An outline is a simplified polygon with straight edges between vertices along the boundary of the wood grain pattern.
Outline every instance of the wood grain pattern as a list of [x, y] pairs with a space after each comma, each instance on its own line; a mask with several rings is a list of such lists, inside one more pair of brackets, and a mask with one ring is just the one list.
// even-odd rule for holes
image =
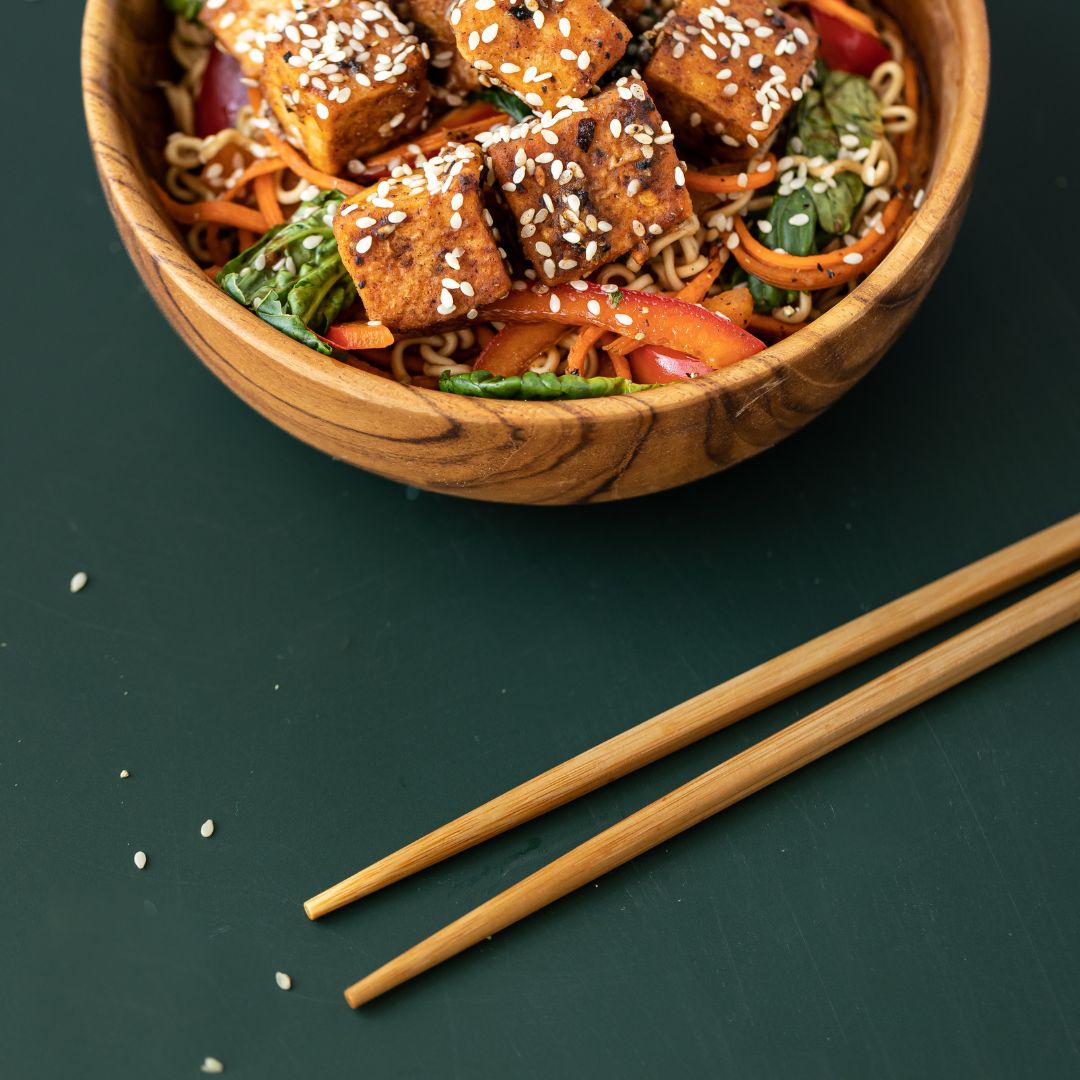
[[1080, 516], [1076, 515], [856, 618], [732, 678], [581, 753], [464, 814], [314, 896], [303, 904], [309, 918], [315, 919], [537, 817], [777, 703], [817, 683], [1080, 558]]
[[706, 477], [769, 448], [820, 414], [869, 371], [902, 332], [939, 273], [955, 238], [969, 195], [986, 110], [989, 74], [989, 41], [983, 0], [892, 0], [886, 5], [909, 31], [924, 61], [936, 134], [926, 201], [893, 251], [854, 293], [813, 324], [763, 353], [707, 379], [622, 398], [546, 404], [471, 400], [395, 383], [325, 359], [273, 330], [210, 283], [183, 247], [148, 186], [159, 169], [166, 110], [156, 83], [170, 71], [165, 42], [169, 18], [157, 0], [87, 0], [82, 50], [83, 88], [88, 128], [102, 184], [123, 240], [142, 278], [171, 324], [210, 369], [243, 400], [284, 430], [331, 455], [378, 474], [429, 490], [494, 501], [542, 504], [588, 503], [640, 496]]
[[1080, 619], [1080, 572], [1076, 572], [934, 647], [745, 750], [610, 827], [489, 900], [346, 989], [345, 1000], [355, 1008], [435, 966], [732, 805]]

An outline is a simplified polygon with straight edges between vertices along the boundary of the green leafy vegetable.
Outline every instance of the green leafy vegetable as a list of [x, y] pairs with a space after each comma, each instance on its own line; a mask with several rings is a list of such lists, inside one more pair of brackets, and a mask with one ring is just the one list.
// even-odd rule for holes
[[473, 97], [477, 100], [485, 101], [519, 121], [532, 116], [533, 112], [528, 105], [511, 92], [497, 87], [486, 87], [474, 92]]
[[857, 144], [847, 148], [853, 150], [867, 146], [884, 135], [880, 101], [867, 80], [861, 76], [841, 71], [828, 71], [818, 86], [807, 92], [799, 106], [796, 118], [796, 128], [804, 153], [811, 157], [822, 156], [829, 160], [835, 160], [844, 146], [846, 136], [856, 136]]
[[[771, 225], [770, 231], [759, 234], [762, 242], [771, 249], [781, 249], [791, 255], [806, 256], [816, 252], [815, 239], [818, 215], [813, 195], [805, 187], [785, 196], [776, 196], [765, 220]], [[767, 314], [776, 308], [797, 302], [797, 293], [775, 287], [752, 275], [749, 279], [749, 288], [754, 299], [756, 312]]]
[[627, 394], [653, 388], [652, 385], [634, 383], [622, 378], [597, 377], [586, 379], [576, 375], [527, 372], [521, 376], [499, 376], [483, 370], [454, 375], [445, 371], [440, 377], [439, 390], [466, 396], [519, 400], [570, 400]]
[[[831, 182], [821, 181], [811, 183], [811, 194], [817, 211], [819, 225], [824, 231], [833, 235], [842, 235], [850, 231], [853, 215], [860, 204], [865, 191], [865, 185], [856, 173], [849, 171], [844, 171], [835, 176]], [[824, 191], [816, 191], [818, 183], [826, 185]]]
[[623, 291], [617, 290], [608, 294], [608, 303], [613, 308], [618, 307], [624, 298]]
[[274, 327], [321, 353], [331, 356], [332, 348], [318, 338], [356, 298], [355, 288], [341, 259], [331, 225], [342, 195], [335, 191], [327, 191], [302, 204], [290, 221], [269, 230], [258, 242], [225, 265], [217, 276], [218, 282], [229, 295]]
[[203, 5], [204, 0], [163, 0], [165, 7], [170, 11], [177, 15], [189, 20], [195, 20], [199, 13]]

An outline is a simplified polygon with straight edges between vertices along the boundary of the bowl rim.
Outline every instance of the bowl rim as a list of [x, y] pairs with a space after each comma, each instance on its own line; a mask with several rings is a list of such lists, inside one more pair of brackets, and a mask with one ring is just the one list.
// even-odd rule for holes
[[[969, 121], [935, 131], [932, 177], [923, 200], [897, 244], [862, 283], [829, 311], [788, 338], [747, 359], [701, 379], [662, 385], [642, 395], [546, 402], [510, 401], [464, 397], [384, 378], [327, 358], [280, 333], [231, 299], [208, 278], [182, 243], [128, 150], [138, 148], [135, 128], [118, 108], [113, 82], [116, 75], [108, 45], [98, 48], [95, 28], [109, 25], [124, 0], [87, 0], [82, 30], [81, 53], [83, 100], [92, 151], [113, 216], [131, 225], [150, 218], [154, 226], [121, 231], [126, 246], [138, 245], [156, 267], [165, 287], [182, 290], [193, 303], [248, 346], [299, 379], [361, 404], [430, 417], [433, 411], [452, 421], [454, 411], [469, 422], [536, 428], [547, 417], [560, 424], [568, 411], [584, 424], [624, 423], [626, 405], [645, 406], [654, 414], [678, 411], [703, 400], [755, 390], [788, 368], [813, 344], [849, 331], [870, 314], [868, 283], [878, 292], [901, 280], [906, 269], [948, 224], [952, 208], [963, 195], [976, 163], [989, 97], [989, 30], [984, 0], [950, 0], [961, 66], [955, 112]], [[133, 182], [122, 182], [104, 162], [118, 157]], [[218, 353], [239, 379], [250, 378]]]

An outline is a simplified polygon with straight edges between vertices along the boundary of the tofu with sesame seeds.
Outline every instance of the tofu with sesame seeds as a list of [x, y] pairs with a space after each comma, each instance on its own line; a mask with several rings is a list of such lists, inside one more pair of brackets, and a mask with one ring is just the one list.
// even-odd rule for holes
[[487, 148], [494, 175], [516, 220], [521, 249], [543, 283], [553, 285], [584, 277], [689, 218], [693, 210], [668, 124], [658, 114], [643, 82], [623, 78], [603, 93], [510, 129], [495, 133]]
[[509, 89], [534, 109], [551, 109], [563, 96], [582, 97], [623, 55], [631, 36], [629, 29], [597, 0], [453, 0], [448, 16], [456, 37], [458, 50], [479, 73], [484, 83]]
[[342, 260], [352, 276], [369, 318], [379, 320], [399, 335], [431, 330], [476, 318], [477, 309], [504, 297], [512, 287], [494, 225], [482, 199], [484, 160], [476, 144], [465, 144], [447, 149], [417, 168], [400, 167], [393, 175], [342, 203], [333, 226]]
[[[479, 74], [458, 51], [455, 35], [447, 17], [450, 0], [405, 0], [401, 9], [414, 24], [416, 32], [420, 38], [428, 43], [430, 52], [430, 68], [435, 74], [431, 75], [434, 81], [441, 81], [452, 90], [465, 91], [480, 87]], [[440, 80], [438, 72], [445, 72], [445, 76]]]
[[292, 13], [275, 40], [265, 45], [265, 62], [259, 78], [263, 96], [287, 135], [300, 142], [311, 165], [322, 171], [338, 175], [350, 161], [405, 139], [423, 119], [430, 89], [426, 76], [427, 48], [382, 0], [340, 0], [336, 3], [325, 2], [303, 5]]
[[274, 37], [280, 28], [278, 24], [287, 20], [293, 6], [290, 0], [206, 0], [198, 17], [211, 31], [224, 50], [234, 56], [240, 65], [244, 75], [256, 79], [263, 64], [266, 35]]
[[681, 143], [709, 150], [714, 157], [748, 158], [767, 141], [792, 106], [809, 87], [819, 39], [811, 24], [761, 0], [730, 0], [726, 4], [704, 0], [681, 0], [657, 27], [654, 52], [643, 74], [661, 109], [677, 131]]

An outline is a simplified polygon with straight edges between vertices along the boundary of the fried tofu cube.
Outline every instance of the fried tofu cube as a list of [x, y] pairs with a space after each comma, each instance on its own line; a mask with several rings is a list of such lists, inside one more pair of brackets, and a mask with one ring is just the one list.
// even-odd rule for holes
[[762, 0], [681, 0], [658, 27], [654, 53], [643, 74], [661, 110], [684, 142], [711, 147], [718, 156], [749, 157], [769, 138], [786, 114], [809, 86], [819, 38], [810, 24]]
[[543, 283], [553, 285], [588, 276], [595, 269], [618, 258], [687, 219], [694, 212], [668, 124], [658, 114], [643, 82], [624, 79], [595, 97], [566, 105], [559, 111], [496, 133], [487, 148], [494, 174], [515, 217], [522, 251]]
[[343, 202], [333, 225], [342, 259], [353, 278], [369, 318], [376, 319], [400, 334], [428, 331], [476, 317], [477, 309], [506, 295], [512, 287], [493, 222], [483, 203], [482, 191], [485, 168], [481, 151], [474, 143], [449, 148], [417, 169], [401, 168], [393, 176]]
[[198, 17], [212, 32], [224, 50], [236, 58], [245, 76], [256, 79], [263, 64], [266, 34], [273, 36], [288, 19], [293, 6], [290, 0], [206, 0]]
[[405, 138], [422, 121], [430, 90], [426, 77], [427, 49], [382, 0], [342, 0], [337, 3], [308, 4], [299, 8], [265, 46], [265, 63], [259, 79], [263, 95], [285, 132], [300, 142], [313, 167], [332, 174], [343, 172], [349, 162]]
[[480, 73], [483, 82], [511, 90], [534, 109], [552, 108], [564, 96], [581, 97], [621, 58], [631, 37], [629, 29], [597, 0], [454, 0], [449, 10], [449, 20], [456, 35], [458, 50]]
[[456, 37], [447, 17], [447, 11], [450, 0], [406, 0], [403, 11], [414, 24], [415, 33], [428, 43], [431, 56], [430, 69], [434, 72], [445, 72], [444, 78], [440, 80], [437, 74], [432, 76], [437, 81], [444, 81], [451, 90], [462, 91], [474, 89], [480, 86], [479, 75], [457, 50]]

